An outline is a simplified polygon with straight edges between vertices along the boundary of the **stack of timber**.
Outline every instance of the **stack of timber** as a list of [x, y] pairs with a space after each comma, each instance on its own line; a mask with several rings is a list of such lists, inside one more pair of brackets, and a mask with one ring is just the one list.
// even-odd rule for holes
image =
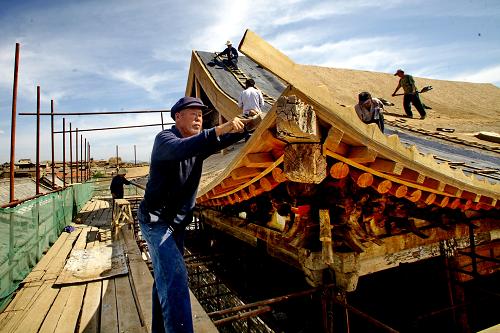
[[[353, 110], [343, 107], [324, 84], [319, 84], [315, 72], [295, 63], [252, 32], [247, 30], [238, 49], [258, 65], [267, 77], [271, 72], [287, 86], [266, 114], [263, 121], [247, 143], [239, 146], [228, 155], [214, 155], [205, 162], [205, 171], [198, 196], [199, 216], [207, 223], [253, 245], [265, 243], [268, 253], [303, 270], [307, 281], [314, 286], [322, 284], [325, 270], [334, 270], [337, 285], [348, 291], [355, 290], [359, 276], [394, 267], [400, 264], [442, 255], [458, 258], [462, 248], [480, 248], [489, 255], [475, 258], [491, 264], [475, 266], [470, 275], [490, 274], [498, 270], [498, 239], [500, 235], [500, 184], [467, 175], [460, 169], [421, 153], [416, 146], [405, 147], [396, 135], [385, 136], [375, 124], [366, 125], [359, 120]], [[219, 122], [234, 117], [239, 112], [234, 98], [215, 77], [197, 53], [193, 52], [186, 94], [199, 97], [217, 113]]]

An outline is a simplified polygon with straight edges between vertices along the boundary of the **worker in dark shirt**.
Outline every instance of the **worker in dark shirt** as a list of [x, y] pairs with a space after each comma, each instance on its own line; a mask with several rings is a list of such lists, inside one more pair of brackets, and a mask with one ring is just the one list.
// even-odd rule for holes
[[226, 56], [227, 59], [224, 59], [223, 62], [225, 64], [232, 67], [237, 68], [238, 58], [238, 53], [236, 49], [232, 46], [232, 42], [228, 40], [226, 43], [227, 48], [226, 46], [225, 50], [220, 53], [216, 53], [217, 56]]
[[117, 173], [113, 178], [111, 182], [110, 189], [113, 199], [122, 199], [124, 196], [124, 185], [130, 185], [131, 183], [125, 178], [126, 172], [127, 171], [123, 169], [119, 169]]
[[175, 125], [171, 129], [163, 130], [156, 136], [151, 155], [150, 171], [144, 198], [138, 210], [138, 220], [152, 259], [154, 274], [152, 332], [193, 332], [193, 327], [187, 273], [183, 257], [183, 246], [185, 227], [192, 222], [192, 211], [194, 207], [204, 159], [216, 152], [244, 138], [244, 120], [237, 118], [210, 129], [202, 129], [202, 112], [206, 107], [199, 98], [183, 97], [171, 108], [171, 116], [175, 121]]
[[415, 84], [415, 82], [412, 76], [405, 73], [402, 69], [398, 69], [394, 75], [399, 77], [400, 79], [396, 88], [392, 95], [394, 97], [399, 89], [402, 88], [404, 92], [403, 103], [404, 110], [408, 118], [412, 118], [413, 116], [411, 109], [411, 104], [413, 104], [419, 113], [422, 120], [426, 118], [426, 112], [424, 107], [420, 99], [418, 90]]

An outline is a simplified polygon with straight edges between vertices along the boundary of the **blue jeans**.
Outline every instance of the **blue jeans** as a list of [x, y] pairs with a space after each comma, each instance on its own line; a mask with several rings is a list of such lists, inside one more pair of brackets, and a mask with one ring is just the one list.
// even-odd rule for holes
[[152, 333], [193, 333], [193, 326], [187, 273], [183, 257], [184, 247], [184, 229], [175, 231], [169, 235], [169, 229], [167, 224], [161, 218], [153, 223], [150, 215], [142, 202], [138, 211], [138, 218], [143, 237], [147, 242], [150, 255], [152, 259], [154, 275], [154, 282], [152, 292]]

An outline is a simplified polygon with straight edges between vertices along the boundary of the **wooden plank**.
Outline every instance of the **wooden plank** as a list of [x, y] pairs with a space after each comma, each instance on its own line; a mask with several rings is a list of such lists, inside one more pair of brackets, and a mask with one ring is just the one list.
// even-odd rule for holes
[[252, 168], [266, 168], [271, 165], [274, 161], [274, 158], [272, 154], [266, 152], [264, 153], [251, 153], [246, 155], [243, 160], [243, 164], [247, 167]]
[[102, 283], [102, 300], [101, 311], [100, 332], [111, 332], [119, 333], [116, 298], [115, 289], [115, 279], [111, 279], [103, 280]]
[[142, 321], [146, 326], [148, 331], [151, 331], [152, 315], [152, 297], [151, 297], [153, 282], [153, 278], [146, 264], [142, 258], [142, 255], [133, 237], [132, 231], [127, 229], [122, 228], [121, 231], [125, 245], [126, 253], [127, 253], [130, 271], [130, 280], [135, 293], [139, 314]]
[[118, 320], [119, 329], [120, 333], [128, 332], [132, 333], [136, 332], [142, 327], [138, 313], [138, 310], [136, 306], [128, 276], [121, 277], [116, 277], [115, 279]]
[[65, 232], [63, 232], [52, 246], [36, 265], [33, 269], [23, 281], [22, 284], [26, 283], [40, 280], [43, 275], [44, 275], [47, 268], [50, 263], [57, 254], [62, 247], [66, 241], [70, 234]]
[[199, 333], [218, 333], [219, 331], [214, 324], [203, 308], [191, 291], [190, 292], [190, 296], [192, 312], [194, 332]]
[[329, 131], [325, 140], [323, 144], [324, 147], [331, 150], [335, 152], [340, 144], [344, 135], [344, 132], [337, 128], [333, 126], [329, 129]]
[[12, 300], [4, 311], [5, 312], [14, 311], [25, 310], [30, 302], [35, 296], [37, 292], [40, 288], [40, 284], [36, 286], [25, 286], [18, 291], [13, 300]]
[[376, 158], [376, 160], [369, 165], [369, 167], [377, 171], [397, 175], [401, 175], [402, 172], [404, 167], [401, 163], [381, 158]]
[[241, 179], [235, 180], [234, 178], [230, 177], [223, 180], [220, 185], [221, 189], [219, 190], [215, 190], [215, 195], [216, 195], [225, 191], [226, 190], [245, 183], [249, 179]]
[[46, 272], [42, 278], [44, 280], [48, 280], [56, 278], [59, 274], [63, 268], [67, 257], [72, 249], [73, 244], [79, 235], [81, 230], [76, 229], [79, 231], [72, 232], [69, 236], [61, 249], [54, 258], [51, 262]]
[[83, 301], [83, 305], [82, 309], [79, 323], [78, 328], [78, 333], [98, 333], [99, 331], [100, 312], [101, 298], [102, 290], [101, 292], [102, 282], [100, 281], [96, 282], [92, 282], [88, 283], [86, 292]]
[[272, 132], [268, 129], [261, 134], [260, 138], [260, 142], [261, 142], [267, 147], [273, 150], [283, 150], [286, 144], [285, 142], [275, 137]]
[[17, 320], [16, 327], [12, 330], [6, 330], [6, 332], [24, 333], [37, 332], [44, 320], [46, 315], [55, 299], [60, 289], [51, 288], [51, 282], [45, 282], [44, 285], [43, 290], [34, 301], [30, 306], [28, 310], [23, 312], [22, 317], [18, 322]]
[[67, 303], [71, 293], [70, 287], [61, 288], [45, 319], [38, 333], [52, 333], [55, 331], [63, 311]]
[[364, 146], [352, 146], [348, 153], [348, 158], [355, 162], [360, 163], [369, 163], [374, 162], [377, 156], [377, 152], [374, 150], [368, 147]]
[[57, 279], [54, 285], [62, 285], [85, 282], [95, 281], [119, 275], [127, 274], [128, 270], [122, 247], [122, 242], [116, 239], [111, 246], [98, 246], [86, 249], [74, 249]]
[[87, 285], [84, 284], [80, 285], [70, 286], [70, 295], [61, 315], [57, 326], [54, 333], [71, 333], [75, 332], [76, 327], [78, 318], [82, 307], [83, 298], [85, 293], [86, 286]]
[[241, 167], [236, 169], [235, 169], [231, 172], [231, 176], [234, 180], [238, 180], [252, 178], [260, 174], [261, 173], [261, 169], [255, 168]]

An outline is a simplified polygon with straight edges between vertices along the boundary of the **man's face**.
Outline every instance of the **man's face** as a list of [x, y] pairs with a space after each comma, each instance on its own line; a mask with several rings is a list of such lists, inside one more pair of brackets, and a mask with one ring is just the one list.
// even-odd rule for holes
[[199, 108], [186, 108], [179, 112], [175, 115], [176, 127], [179, 130], [183, 137], [187, 137], [199, 134], [202, 129], [202, 110]]

